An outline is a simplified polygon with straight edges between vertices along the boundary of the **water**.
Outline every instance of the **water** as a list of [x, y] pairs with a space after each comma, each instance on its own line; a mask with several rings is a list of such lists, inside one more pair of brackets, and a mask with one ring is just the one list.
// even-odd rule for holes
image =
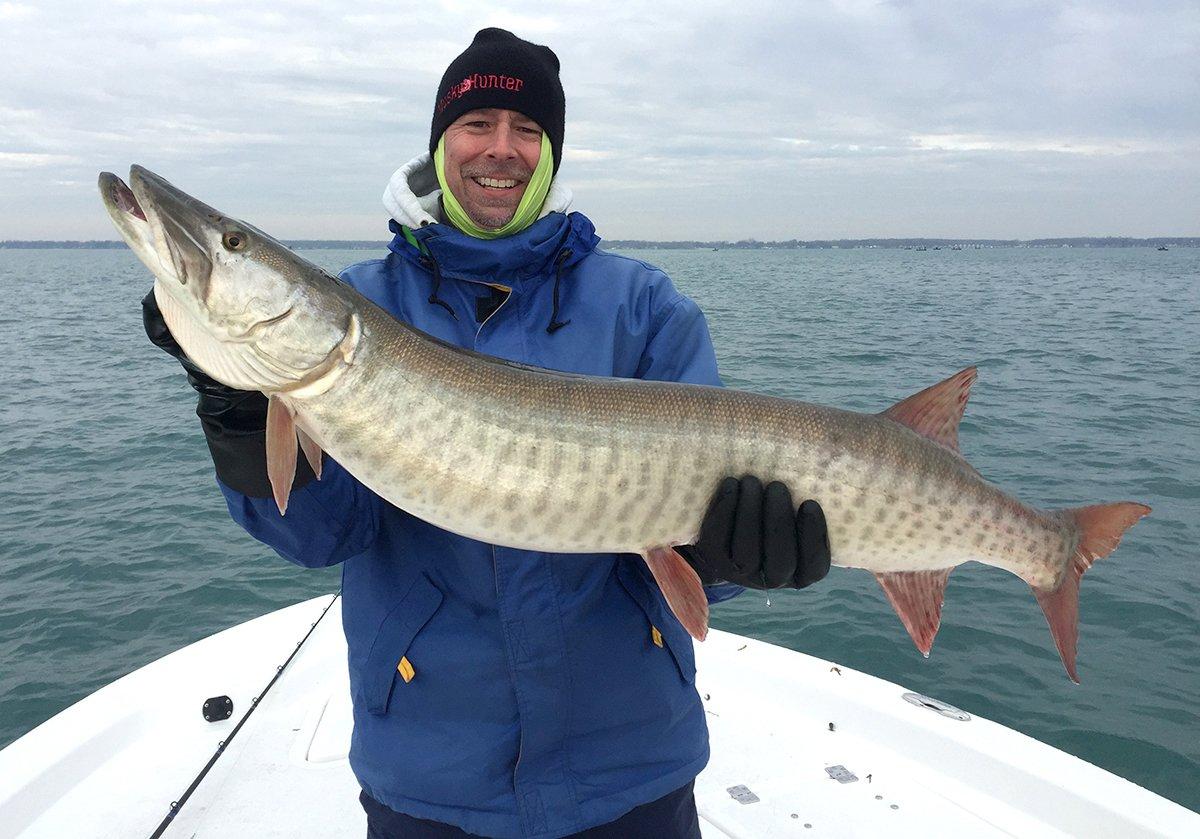
[[[920, 657], [868, 573], [838, 569], [814, 589], [763, 596], [751, 592], [714, 610], [713, 625], [827, 658], [922, 691], [1078, 755], [1194, 809], [1200, 809], [1200, 410], [1200, 250], [1012, 250], [971, 251], [662, 251], [636, 254], [663, 267], [707, 312], [727, 384], [873, 412], [973, 362], [981, 371], [960, 434], [962, 452], [984, 475], [1036, 505], [1051, 507], [1125, 499], [1147, 502], [1155, 511], [1132, 531], [1113, 558], [1100, 562], [1083, 580], [1079, 663], [1082, 687], [1067, 681], [1035, 600], [1017, 577], [969, 564], [952, 575], [940, 634], [929, 661]], [[129, 251], [0, 251], [0, 383], [0, 746], [122, 674], [212, 632], [293, 602], [336, 589], [339, 571], [294, 569], [230, 522], [214, 481], [189, 390], [176, 363], [145, 342], [138, 303], [151, 281]], [[368, 256], [365, 252], [314, 251], [307, 256], [331, 270]]]

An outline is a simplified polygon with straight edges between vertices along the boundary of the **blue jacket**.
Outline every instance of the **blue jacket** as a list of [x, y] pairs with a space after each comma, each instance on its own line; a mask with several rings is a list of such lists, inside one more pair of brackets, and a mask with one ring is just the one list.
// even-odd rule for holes
[[[707, 764], [708, 742], [704, 711], [693, 684], [695, 672], [691, 639], [667, 608], [642, 559], [633, 555], [555, 555], [492, 546], [440, 530], [386, 503], [327, 457], [324, 477], [294, 492], [285, 519], [269, 499], [250, 498], [223, 486], [232, 517], [290, 561], [309, 567], [343, 564], [343, 612], [355, 722], [349, 762], [369, 795], [398, 812], [457, 825], [468, 832], [497, 837], [552, 837], [608, 822], [687, 783]], [[394, 316], [454, 345], [520, 362], [585, 374], [721, 384], [706, 323], [697, 306], [678, 292], [663, 272], [637, 260], [598, 250], [592, 223], [582, 214], [554, 212], [516, 236], [492, 241], [473, 239], [444, 224], [430, 224], [393, 240], [387, 257], [350, 266], [341, 277]], [[480, 325], [475, 304], [491, 284], [512, 289], [507, 300]], [[710, 589], [710, 600], [725, 599], [740, 588]]]

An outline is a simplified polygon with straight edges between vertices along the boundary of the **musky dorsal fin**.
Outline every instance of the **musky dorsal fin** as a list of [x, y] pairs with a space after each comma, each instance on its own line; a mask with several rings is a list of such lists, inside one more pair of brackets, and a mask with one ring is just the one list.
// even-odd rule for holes
[[977, 377], [977, 368], [971, 366], [938, 383], [897, 403], [881, 414], [958, 453], [958, 427], [967, 402], [971, 385]]

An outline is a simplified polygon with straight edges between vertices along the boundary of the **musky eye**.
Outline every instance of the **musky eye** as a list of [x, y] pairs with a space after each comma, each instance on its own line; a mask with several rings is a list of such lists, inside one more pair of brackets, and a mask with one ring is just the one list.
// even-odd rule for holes
[[237, 251], [244, 249], [246, 245], [246, 235], [239, 231], [227, 231], [223, 236], [223, 244], [227, 249]]

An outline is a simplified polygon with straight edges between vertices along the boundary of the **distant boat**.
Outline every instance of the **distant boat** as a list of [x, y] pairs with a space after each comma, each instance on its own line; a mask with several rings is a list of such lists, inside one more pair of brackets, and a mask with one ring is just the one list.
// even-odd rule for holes
[[918, 251], [926, 251], [928, 247], [922, 246], [920, 246], [915, 249]]
[[1162, 245], [1157, 247], [1158, 252], [1159, 251], [1168, 251], [1168, 248], [1164, 245]]

